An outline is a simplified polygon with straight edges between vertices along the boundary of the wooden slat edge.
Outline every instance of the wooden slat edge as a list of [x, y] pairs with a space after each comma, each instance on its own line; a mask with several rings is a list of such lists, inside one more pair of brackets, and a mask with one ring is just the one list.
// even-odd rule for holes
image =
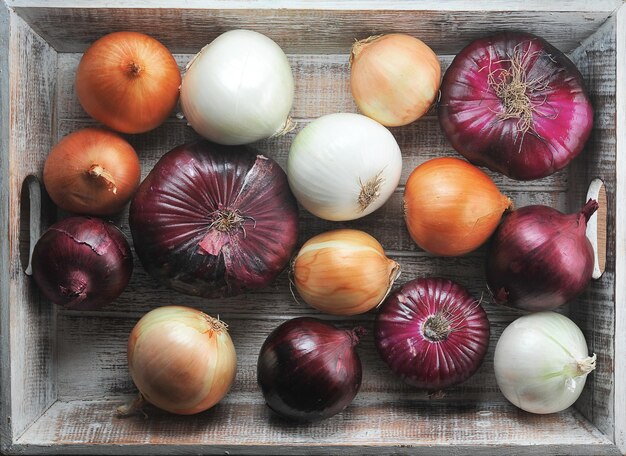
[[[539, 454], [567, 455], [571, 456], [608, 455], [621, 455], [612, 442], [607, 441], [600, 444], [572, 445], [539, 445], [531, 443], [517, 446], [479, 445], [453, 445], [436, 447], [423, 445], [407, 446], [390, 445], [372, 446], [360, 445], [356, 446], [338, 445], [313, 447], [306, 445], [273, 446], [267, 447], [256, 445], [229, 446], [219, 445], [196, 445], [178, 446], [176, 452], [180, 454], [226, 455], [230, 454], [245, 455], [322, 455], [335, 454], [360, 456], [365, 454], [388, 455], [404, 455], [427, 454], [431, 456], [444, 456], [477, 454], [495, 456], [508, 456], [512, 454], [519, 456], [535, 456]], [[51, 446], [41, 445], [17, 444], [14, 448], [16, 454], [49, 455], [86, 455], [90, 454], [125, 455], [171, 455], [173, 450], [167, 445], [103, 445], [75, 444], [63, 444]]]
[[616, 40], [617, 79], [618, 83], [616, 89], [616, 144], [617, 148], [616, 165], [616, 240], [615, 277], [616, 281], [615, 298], [615, 347], [614, 368], [615, 378], [614, 411], [615, 442], [622, 454], [626, 454], [626, 339], [626, 289], [626, 159], [624, 155], [626, 151], [626, 87], [623, 82], [626, 77], [626, 6], [622, 6], [617, 13]]
[[8, 239], [9, 225], [8, 217], [9, 211], [9, 155], [8, 151], [9, 137], [9, 87], [8, 70], [9, 38], [9, 12], [4, 2], [0, 0], [0, 348], [0, 382], [1, 386], [0, 391], [0, 453], [4, 452], [11, 446], [13, 435], [11, 423], [10, 402], [11, 393], [10, 382], [10, 376], [9, 333], [9, 305], [8, 301], [9, 291], [8, 283], [9, 279], [9, 243]]
[[[224, 9], [300, 9], [323, 10], [405, 10], [426, 11], [430, 10], [449, 11], [559, 11], [602, 12], [611, 13], [620, 6], [622, 0], [596, 0], [592, 2], [585, 0], [562, 0], [558, 2], [547, 2], [543, 0], [527, 0], [523, 2], [504, 2], [500, 0], [484, 0], [480, 2], [475, 2], [464, 0], [448, 0], [444, 2], [437, 0], [425, 0], [410, 2], [399, 0], [381, 2], [380, 0], [325, 0], [321, 1], [311, 0], [223, 0], [219, 2], [208, 2], [204, 0], [181, 0], [175, 5], [180, 8], [211, 9], [219, 8]], [[16, 8], [48, 7], [53, 8], [98, 8], [105, 7], [116, 8], [120, 7], [131, 8], [172, 8], [172, 0], [110, 0], [104, 1], [82, 0], [6, 0], [10, 6]]]

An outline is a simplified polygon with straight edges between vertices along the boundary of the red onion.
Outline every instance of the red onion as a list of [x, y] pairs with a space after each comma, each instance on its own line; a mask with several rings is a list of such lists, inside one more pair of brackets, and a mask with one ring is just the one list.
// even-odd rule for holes
[[303, 317], [290, 320], [282, 324], [269, 335], [261, 348], [257, 369], [257, 378], [268, 406], [278, 414], [289, 419], [301, 421], [313, 421], [328, 418], [342, 411], [352, 402], [360, 387], [362, 375], [361, 361], [355, 348], [364, 330], [359, 327], [351, 331], [341, 330], [330, 324], [317, 319]]
[[252, 153], [241, 147], [227, 147], [201, 141], [176, 147], [162, 157], [140, 186], [131, 204], [129, 221], [136, 251], [144, 267], [163, 284], [183, 293], [207, 297], [223, 297], [266, 286], [286, 267], [297, 242], [298, 220], [297, 202], [289, 190], [285, 173], [273, 159]]
[[466, 289], [450, 280], [438, 278], [423, 278], [410, 281], [391, 294], [382, 305], [376, 319], [375, 328], [375, 340], [378, 351], [393, 372], [409, 384], [427, 390], [435, 391], [452, 386], [464, 381], [474, 374], [481, 364], [488, 348], [490, 329], [488, 318], [480, 303], [471, 296]]
[[113, 224], [100, 219], [81, 216], [77, 216], [64, 219], [51, 226], [40, 238], [34, 248], [32, 258], [32, 266], [33, 276], [39, 288], [46, 298], [54, 303], [73, 310], [95, 310], [115, 300], [123, 291], [129, 282], [133, 268], [133, 261], [130, 247], [123, 233]]
[[553, 309], [573, 299], [585, 289], [592, 276], [594, 260], [593, 248], [586, 236], [586, 224], [590, 216], [598, 209], [598, 202], [590, 199], [578, 213], [566, 215], [550, 207], [539, 205], [522, 207], [506, 217], [494, 235], [487, 257], [486, 268], [488, 287], [497, 303], [530, 311], [537, 311]]
[[563, 168], [581, 151], [590, 134], [593, 121], [593, 112], [580, 72], [564, 54], [541, 38], [528, 33], [502, 32], [472, 42], [456, 56], [443, 78], [439, 108], [439, 118], [443, 131], [454, 148], [472, 162], [519, 180], [530, 180], [548, 176]]

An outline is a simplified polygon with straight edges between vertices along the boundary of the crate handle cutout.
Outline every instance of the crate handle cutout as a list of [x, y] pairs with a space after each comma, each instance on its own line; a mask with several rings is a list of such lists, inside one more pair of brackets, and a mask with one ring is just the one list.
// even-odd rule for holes
[[20, 199], [20, 223], [19, 244], [20, 258], [25, 274], [32, 275], [32, 269], [31, 262], [33, 249], [41, 234], [42, 218], [42, 197], [41, 184], [38, 178], [33, 175], [29, 175], [24, 179], [21, 190]]
[[591, 243], [594, 253], [594, 267], [592, 275], [593, 279], [599, 279], [605, 271], [606, 261], [606, 243], [607, 221], [607, 197], [604, 182], [600, 179], [594, 179], [591, 183], [588, 189], [587, 196], [585, 200], [594, 199], [598, 202], [599, 208], [590, 218], [587, 224], [586, 235]]

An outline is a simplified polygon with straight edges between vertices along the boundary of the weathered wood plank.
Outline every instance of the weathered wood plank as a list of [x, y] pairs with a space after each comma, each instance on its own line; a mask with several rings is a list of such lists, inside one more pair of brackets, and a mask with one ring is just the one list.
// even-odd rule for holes
[[[403, 154], [403, 166], [400, 183], [403, 186], [413, 169], [423, 162], [436, 157], [449, 156], [462, 157], [454, 151], [441, 132], [437, 118], [426, 118], [405, 127], [391, 129]], [[140, 158], [142, 167], [142, 179], [146, 176], [161, 156], [176, 146], [199, 138], [192, 128], [185, 125], [183, 121], [173, 121], [165, 123], [149, 133], [124, 137], [134, 146]], [[502, 192], [555, 193], [567, 190], [568, 170], [566, 169], [538, 181], [519, 182], [483, 168], [482, 169], [489, 175]], [[274, 159], [285, 169], [290, 147], [295, 135], [311, 121], [310, 119], [300, 119], [295, 130], [282, 137], [265, 140], [249, 145], [250, 149]], [[60, 138], [81, 128], [98, 126], [98, 123], [90, 119], [61, 119], [59, 123], [58, 133]]]
[[[352, 454], [425, 454], [434, 455], [467, 454], [475, 452], [504, 455], [564, 454], [619, 454], [613, 444], [573, 409], [554, 415], [534, 415], [523, 412], [508, 404], [484, 402], [462, 405], [411, 400], [388, 402], [373, 395], [359, 395], [352, 406], [329, 420], [310, 425], [290, 424], [276, 418], [263, 403], [260, 396], [250, 397], [247, 402], [231, 402], [227, 400], [207, 412], [192, 416], [172, 416], [150, 408], [147, 419], [136, 417], [121, 420], [114, 417], [114, 411], [120, 400], [57, 402], [20, 441], [29, 452], [74, 454], [97, 449], [108, 454], [171, 454], [174, 444], [177, 454]], [[124, 445], [119, 446], [121, 435]]]
[[[58, 329], [60, 338], [58, 352], [59, 359], [58, 390], [59, 400], [75, 400], [96, 399], [115, 395], [136, 393], [127, 368], [126, 347], [128, 335], [140, 317], [132, 318], [101, 315], [64, 315], [59, 316]], [[270, 332], [289, 317], [275, 313], [268, 319], [251, 315], [240, 316], [226, 307], [212, 312], [229, 325], [229, 330], [237, 351], [238, 365], [237, 376], [230, 395], [235, 397], [248, 393], [260, 394], [256, 381], [256, 365], [260, 347]], [[402, 401], [408, 399], [427, 399], [427, 393], [411, 387], [395, 377], [380, 358], [374, 345], [373, 330], [373, 314], [347, 319], [325, 318], [346, 329], [361, 325], [368, 331], [362, 339], [358, 350], [363, 364], [363, 378], [361, 393], [392, 393], [393, 400]], [[497, 340], [509, 321], [495, 321], [491, 320], [490, 349], [483, 364], [477, 373], [461, 385], [446, 390], [446, 397], [441, 400], [465, 404], [484, 400], [504, 401], [493, 376], [493, 353]], [[307, 315], [318, 317], [318, 312], [309, 311]]]
[[[621, 0], [596, 0], [592, 5], [586, 0], [562, 0], [554, 4], [549, 4], [542, 0], [528, 0], [522, 3], [513, 4], [506, 0], [483, 0], [476, 2], [465, 0], [448, 0], [442, 4], [439, 0], [421, 0], [417, 2], [408, 2], [400, 0], [389, 0], [384, 3], [384, 9], [419, 11], [428, 10], [451, 11], [478, 11], [482, 12], [495, 11], [575, 11], [586, 12], [586, 11], [611, 13], [621, 4]], [[316, 10], [320, 9], [347, 10], [379, 10], [382, 6], [380, 2], [376, 0], [221, 0], [219, 6], [224, 9], [273, 9], [277, 8], [286, 9], [303, 9]], [[17, 9], [21, 8], [45, 6], [49, 8], [94, 8], [101, 7], [101, 2], [90, 0], [6, 0], [9, 5]], [[138, 8], [142, 7], [163, 8], [170, 8], [172, 4], [167, 0], [106, 0], [106, 7]], [[211, 9], [216, 7], [204, 0], [179, 0], [176, 5], [178, 8]]]
[[614, 199], [619, 199], [619, 204], [615, 203], [615, 272], [616, 282], [615, 286], [614, 343], [615, 352], [614, 363], [614, 419], [615, 441], [622, 454], [626, 454], [626, 397], [626, 336], [626, 305], [626, 254], [626, 207], [624, 203], [626, 196], [626, 88], [623, 81], [626, 77], [626, 8], [622, 7], [617, 14], [616, 23], [616, 80], [621, 82], [616, 86], [616, 162], [615, 166], [616, 182]]
[[[9, 449], [13, 452], [44, 453], [93, 452], [151, 454], [176, 452], [299, 453], [411, 453], [448, 454], [481, 450], [491, 453], [616, 454], [612, 435], [626, 452], [626, 362], [622, 360], [626, 342], [613, 337], [626, 331], [626, 317], [613, 303], [625, 301], [618, 279], [626, 269], [626, 261], [614, 254], [626, 247], [617, 199], [624, 195], [614, 171], [626, 177], [626, 168], [615, 152], [626, 148], [626, 133], [615, 126], [616, 92], [622, 121], [626, 120], [624, 93], [615, 87], [615, 42], [610, 43], [615, 20], [587, 40], [619, 2], [604, 0], [593, 4], [567, 0], [555, 6], [533, 0], [512, 6], [499, 1], [405, 2], [319, 2], [314, 5], [304, 0], [285, 6], [264, 0], [231, 0], [221, 4], [184, 0], [187, 11], [174, 10], [161, 0], [149, 5], [143, 0], [97, 2], [54, 0], [55, 9], [35, 0], [11, 0], [10, 4], [57, 50], [67, 50], [51, 72], [48, 59], [56, 54], [20, 22], [18, 49], [29, 47], [30, 55], [20, 57], [18, 74], [25, 84], [10, 121], [29, 126], [17, 135], [7, 133], [8, 103], [3, 103], [3, 34], [0, 29], [0, 211], [6, 208], [6, 220], [15, 221], [15, 186], [27, 172], [39, 172], [52, 142], [74, 129], [94, 124], [81, 109], [73, 92], [73, 74], [82, 50], [97, 37], [122, 25], [151, 33], [172, 46], [176, 52], [194, 52], [220, 32], [237, 27], [255, 28], [275, 38], [290, 54], [297, 82], [294, 112], [302, 127], [319, 115], [339, 111], [356, 111], [349, 89], [346, 52], [353, 40], [377, 32], [402, 31], [416, 33], [443, 54], [444, 69], [460, 46], [489, 30], [514, 27], [535, 31], [568, 52], [583, 43], [572, 55], [588, 80], [596, 110], [596, 129], [584, 154], [570, 169], [546, 179], [523, 184], [490, 173], [498, 186], [520, 206], [533, 203], [549, 204], [562, 210], [580, 207], [589, 178], [597, 174], [608, 182], [609, 220], [607, 272], [571, 309], [565, 308], [584, 330], [591, 349], [598, 354], [598, 369], [592, 374], [577, 407], [550, 417], [531, 416], [510, 406], [499, 393], [493, 379], [493, 347], [504, 326], [519, 314], [515, 311], [485, 303], [494, 330], [486, 363], [470, 381], [450, 391], [446, 401], [432, 402], [394, 378], [376, 354], [371, 333], [373, 313], [339, 321], [344, 327], [359, 321], [371, 330], [361, 347], [364, 365], [364, 386], [353, 407], [336, 419], [308, 427], [287, 425], [271, 417], [255, 385], [256, 353], [267, 333], [284, 319], [298, 315], [319, 315], [302, 303], [294, 303], [285, 273], [267, 290], [219, 302], [187, 297], [158, 287], [138, 263], [130, 286], [117, 302], [99, 312], [55, 311], [40, 300], [32, 286], [17, 298], [0, 285], [0, 341], [3, 347], [0, 364], [6, 359], [17, 376], [1, 393], [0, 414], [0, 448], [5, 449], [37, 415], [14, 425], [15, 433], [5, 423], [12, 412], [25, 415], [53, 401], [57, 379], [60, 397], [71, 402], [58, 402]], [[149, 419], [115, 420], [111, 415], [120, 395], [134, 391], [126, 367], [125, 340], [135, 321], [150, 308], [175, 302], [197, 307], [226, 319], [240, 351], [240, 373], [232, 394], [213, 411], [194, 417], [174, 417], [153, 411]], [[477, 298], [484, 290], [483, 249], [460, 259], [433, 258], [419, 250], [408, 236], [400, 214], [401, 186], [386, 206], [369, 217], [342, 225], [324, 222], [303, 211], [301, 240], [333, 227], [346, 226], [363, 229], [376, 236], [405, 270], [400, 283], [418, 276], [437, 274], [460, 280]], [[392, 130], [404, 150], [403, 183], [413, 168], [431, 157], [454, 154], [440, 130], [433, 112], [412, 126]], [[129, 137], [142, 158], [144, 176], [164, 152], [196, 135], [174, 116], [153, 133]], [[17, 266], [15, 229], [9, 229], [9, 238], [0, 240], [0, 282], [29, 284]], [[283, 139], [258, 142], [253, 148], [276, 159], [284, 166], [295, 131]], [[33, 91], [33, 82], [39, 79], [51, 92]], [[626, 55], [618, 56], [622, 71], [626, 75]], [[189, 53], [176, 55], [181, 65], [190, 59]], [[129, 234], [126, 214], [117, 220]], [[25, 102], [25, 89], [40, 96]], [[622, 10], [618, 27], [625, 29], [626, 14]], [[0, 372], [0, 380], [9, 372], [4, 362]], [[11, 176], [8, 194], [2, 182]], [[16, 353], [25, 361], [12, 365]], [[42, 370], [42, 360], [49, 360], [48, 371]], [[129, 5], [151, 9], [124, 10]], [[360, 4], [367, 12], [350, 11]], [[12, 137], [9, 149], [1, 142]]]
[[616, 298], [615, 292], [616, 280], [615, 270], [616, 252], [615, 240], [616, 236], [616, 126], [615, 122], [616, 108], [615, 98], [616, 90], [616, 36], [615, 19], [613, 18], [572, 54], [572, 58], [585, 79], [594, 108], [594, 128], [584, 154], [577, 158], [570, 168], [570, 206], [572, 210], [581, 206], [587, 192], [589, 183], [598, 177], [604, 182], [608, 201], [606, 246], [607, 250], [605, 272], [599, 280], [593, 281], [585, 292], [571, 307], [571, 317], [580, 327], [585, 335], [590, 351], [597, 354], [597, 367], [576, 405], [586, 417], [611, 438], [614, 434], [614, 360], [615, 316]]
[[8, 166], [8, 180], [2, 183], [9, 188], [8, 213], [9, 226], [2, 236], [7, 236], [8, 248], [8, 257], [2, 259], [2, 267], [8, 269], [8, 283], [3, 283], [2, 288], [8, 290], [8, 299], [1, 304], [8, 310], [3, 320], [9, 343], [2, 348], [10, 352], [10, 424], [14, 438], [18, 436], [51, 405], [56, 398], [54, 378], [55, 368], [55, 340], [54, 309], [41, 298], [32, 280], [24, 274], [19, 252], [20, 217], [20, 194], [23, 180], [30, 174], [40, 175], [47, 152], [51, 148], [55, 121], [56, 52], [27, 26], [21, 18], [10, 14], [10, 47], [8, 67], [10, 115], [8, 127], [9, 133], [8, 149], [3, 147], [2, 153], [7, 157], [2, 160]]
[[11, 254], [8, 237], [4, 234], [9, 232], [9, 202], [11, 195], [9, 184], [9, 158], [10, 130], [9, 126], [10, 116], [10, 89], [8, 76], [10, 45], [10, 35], [9, 31], [10, 19], [9, 11], [4, 3], [0, 2], [0, 234], [0, 288], [0, 382], [1, 386], [0, 391], [0, 452], [6, 451], [13, 441], [13, 429], [11, 425], [11, 358], [9, 350], [10, 344], [10, 309], [9, 302], [10, 297], [9, 288], [10, 274], [8, 266], [10, 262]]
[[416, 34], [439, 54], [456, 54], [465, 44], [489, 31], [520, 29], [541, 35], [565, 52], [569, 52], [601, 25], [609, 15], [609, 11], [554, 11], [547, 14], [542, 11], [504, 11], [476, 12], [476, 6], [465, 9], [448, 11], [416, 8], [412, 11], [393, 10], [384, 8], [359, 11], [332, 9], [313, 10], [305, 9], [222, 9], [220, 4], [208, 5], [203, 9], [139, 8], [106, 8], [100, 3], [101, 8], [76, 8], [16, 7], [16, 11], [59, 52], [83, 52], [91, 42], [107, 32], [130, 29], [153, 35], [176, 53], [196, 52], [222, 32], [236, 28], [252, 29], [268, 35], [278, 43], [286, 52], [324, 54], [344, 53], [354, 41], [375, 34], [394, 32]]

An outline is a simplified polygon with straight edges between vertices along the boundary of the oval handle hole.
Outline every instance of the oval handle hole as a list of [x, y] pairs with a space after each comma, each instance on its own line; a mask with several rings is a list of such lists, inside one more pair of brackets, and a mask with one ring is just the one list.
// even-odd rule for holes
[[591, 183], [588, 189], [586, 201], [593, 198], [597, 201], [599, 206], [597, 211], [591, 216], [587, 225], [586, 234], [593, 248], [594, 254], [594, 269], [592, 275], [593, 279], [599, 279], [605, 271], [606, 263], [606, 246], [607, 224], [607, 198], [605, 186], [601, 179], [594, 179]]
[[24, 180], [22, 184], [20, 196], [20, 222], [19, 245], [20, 260], [24, 272], [28, 275], [32, 274], [31, 262], [33, 249], [41, 234], [42, 220], [42, 194], [41, 185], [39, 179], [33, 175], [29, 175]]

